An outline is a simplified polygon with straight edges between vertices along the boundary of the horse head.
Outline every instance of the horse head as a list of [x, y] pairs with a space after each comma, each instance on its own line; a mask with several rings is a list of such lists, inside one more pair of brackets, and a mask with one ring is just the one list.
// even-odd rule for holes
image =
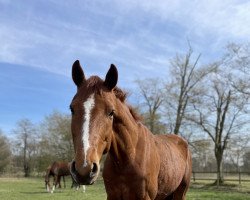
[[112, 64], [109, 69], [104, 80], [96, 76], [92, 76], [87, 80], [85, 76], [79, 61], [77, 59], [72, 66], [72, 79], [77, 87], [77, 91], [70, 105], [72, 115], [71, 128], [75, 154], [75, 159], [72, 161], [70, 169], [72, 176], [78, 184], [85, 184], [83, 185], [93, 184], [97, 178], [100, 170], [100, 160], [103, 154], [109, 151], [113, 135], [113, 130], [112, 126], [113, 122], [113, 118], [117, 111], [116, 98], [117, 93], [116, 86], [118, 79], [118, 73], [116, 67]]

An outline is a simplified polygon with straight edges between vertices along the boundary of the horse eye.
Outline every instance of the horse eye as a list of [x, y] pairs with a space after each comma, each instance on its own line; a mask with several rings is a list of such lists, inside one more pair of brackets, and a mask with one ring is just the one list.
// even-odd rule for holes
[[72, 106], [70, 105], [71, 114], [73, 115], [74, 114], [74, 110]]
[[111, 119], [112, 118], [115, 112], [113, 109], [108, 115]]

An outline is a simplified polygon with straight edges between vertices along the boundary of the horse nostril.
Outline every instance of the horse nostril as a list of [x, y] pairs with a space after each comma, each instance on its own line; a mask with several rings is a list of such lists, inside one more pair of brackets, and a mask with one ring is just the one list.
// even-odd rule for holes
[[92, 164], [92, 169], [91, 170], [92, 174], [96, 174], [98, 171], [98, 165], [95, 163]]

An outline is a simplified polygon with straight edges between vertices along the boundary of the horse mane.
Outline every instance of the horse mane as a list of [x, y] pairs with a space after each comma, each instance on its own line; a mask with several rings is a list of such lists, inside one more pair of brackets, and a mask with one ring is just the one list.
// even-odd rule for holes
[[138, 122], [139, 122], [143, 120], [143, 117], [139, 114], [138, 113], [135, 108], [129, 105], [127, 105], [131, 114], [137, 123]]
[[[136, 122], [141, 121], [142, 121], [142, 117], [132, 106], [127, 104], [126, 101], [126, 99], [128, 95], [129, 94], [118, 87], [116, 86], [113, 90], [114, 93], [117, 99], [118, 99], [128, 107], [131, 114]], [[92, 88], [93, 92], [96, 92], [101, 93], [101, 89], [103, 89], [104, 83], [104, 82], [100, 77], [96, 76], [91, 76], [87, 81], [87, 86], [88, 88]]]
[[125, 103], [125, 101], [127, 97], [127, 95], [128, 93], [123, 91], [119, 88], [116, 86], [113, 90], [113, 91], [115, 95], [121, 102]]

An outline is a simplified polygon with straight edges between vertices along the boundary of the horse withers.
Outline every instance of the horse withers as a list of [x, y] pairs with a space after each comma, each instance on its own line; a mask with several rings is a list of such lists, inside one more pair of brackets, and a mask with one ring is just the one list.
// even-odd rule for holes
[[96, 76], [92, 76], [87, 80], [78, 60], [72, 65], [72, 78], [77, 87], [77, 91], [71, 103], [70, 107], [72, 114], [71, 130], [75, 152], [75, 158], [72, 162], [70, 170], [73, 178], [79, 183], [89, 185], [94, 183], [98, 176], [100, 169], [100, 160], [103, 154], [108, 153], [107, 157], [104, 164], [103, 177], [108, 200], [133, 200], [137, 199], [150, 200], [162, 200], [167, 199], [180, 200], [184, 200], [189, 186], [191, 174], [191, 155], [186, 141], [179, 136], [170, 134], [166, 135], [154, 135], [143, 125], [138, 116], [132, 108], [126, 104], [126, 93], [117, 87], [118, 75], [117, 68], [112, 64], [109, 69], [104, 80]]

